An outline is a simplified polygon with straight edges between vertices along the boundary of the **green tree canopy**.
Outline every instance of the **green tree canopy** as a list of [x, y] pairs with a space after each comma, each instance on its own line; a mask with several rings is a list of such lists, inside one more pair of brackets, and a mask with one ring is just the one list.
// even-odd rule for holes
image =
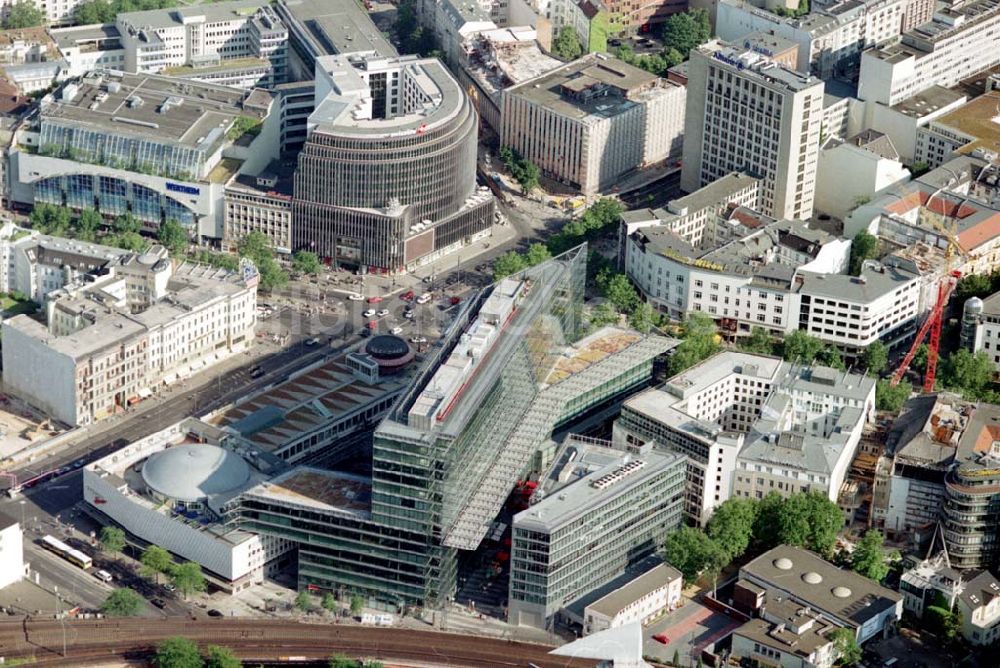
[[552, 54], [563, 61], [571, 61], [580, 57], [583, 52], [583, 46], [575, 30], [570, 25], [564, 25], [558, 31], [555, 38], [552, 42]]
[[44, 12], [29, 0], [19, 0], [9, 8], [7, 16], [3, 21], [3, 29], [21, 29], [39, 26], [44, 24], [46, 19]]
[[667, 364], [669, 375], [675, 375], [706, 359], [721, 349], [718, 340], [714, 321], [708, 315], [698, 312], [689, 314], [684, 324], [680, 343], [672, 352]]
[[876, 383], [876, 408], [883, 411], [898, 412], [903, 406], [909, 398], [912, 391], [912, 387], [908, 381], [903, 380], [896, 387], [892, 387], [890, 379], [879, 379]]
[[355, 660], [343, 655], [334, 655], [329, 658], [328, 664], [329, 668], [360, 668], [359, 663]]
[[754, 326], [751, 330], [750, 336], [741, 340], [739, 344], [740, 349], [746, 352], [765, 355], [770, 355], [774, 353], [775, 341], [768, 331], [762, 327]]
[[862, 651], [856, 640], [855, 632], [851, 629], [845, 628], [838, 628], [831, 633], [830, 637], [834, 644], [834, 650], [838, 657], [839, 662], [843, 666], [852, 666], [858, 664], [862, 658]]
[[126, 213], [115, 218], [111, 227], [112, 231], [116, 234], [137, 234], [141, 231], [142, 225], [140, 220], [130, 213]]
[[646, 334], [652, 329], [655, 324], [655, 314], [651, 306], [645, 302], [640, 302], [633, 310], [628, 319], [630, 327], [641, 333]]
[[515, 251], [510, 251], [494, 259], [493, 264], [493, 277], [495, 281], [505, 277], [519, 272], [526, 268], [527, 264], [525, 258], [520, 254]]
[[166, 638], [159, 644], [153, 659], [154, 665], [158, 668], [202, 668], [202, 658], [196, 644], [187, 638], [179, 637]]
[[120, 528], [111, 525], [102, 527], [99, 538], [99, 542], [102, 550], [111, 554], [117, 555], [124, 550], [126, 543], [125, 532]]
[[603, 301], [592, 309], [590, 315], [590, 323], [594, 328], [615, 324], [619, 321], [620, 314], [615, 306], [609, 301]]
[[726, 553], [707, 534], [696, 528], [684, 526], [668, 535], [664, 547], [664, 558], [672, 566], [678, 569], [682, 573], [685, 582], [690, 583], [695, 581], [701, 574], [713, 575], [726, 563]]
[[996, 369], [988, 354], [984, 351], [973, 353], [966, 349], [959, 349], [945, 358], [940, 368], [939, 378], [945, 387], [959, 391], [969, 398], [979, 398], [992, 379]]
[[155, 577], [157, 584], [159, 581], [159, 574], [168, 572], [173, 565], [173, 560], [169, 552], [163, 548], [155, 545], [152, 545], [145, 550], [140, 559], [142, 566], [142, 573], [147, 577], [151, 575]]
[[528, 266], [534, 266], [551, 259], [552, 255], [546, 245], [542, 243], [532, 243], [525, 254], [525, 261]]
[[157, 233], [157, 239], [169, 252], [173, 256], [180, 256], [184, 254], [188, 248], [189, 242], [188, 232], [184, 226], [174, 219], [169, 219], [161, 225]]
[[82, 241], [92, 242], [96, 240], [97, 233], [103, 224], [103, 219], [99, 212], [93, 209], [83, 209], [75, 222], [75, 236]]
[[725, 553], [728, 562], [740, 556], [746, 551], [750, 543], [757, 514], [757, 506], [755, 502], [749, 499], [730, 498], [717, 507], [706, 526], [706, 533]]
[[620, 312], [628, 312], [633, 310], [640, 302], [640, 298], [636, 290], [625, 274], [616, 273], [604, 282], [604, 295], [618, 308]]
[[996, 292], [1000, 283], [1000, 275], [994, 273], [990, 275], [980, 274], [969, 274], [960, 279], [956, 285], [955, 290], [955, 296], [958, 300], [960, 304], [964, 305], [965, 301], [972, 297], [984, 298]]
[[884, 539], [882, 534], [875, 530], [868, 530], [855, 547], [851, 557], [851, 568], [856, 572], [877, 582], [884, 580], [889, 570], [883, 546]]
[[335, 598], [329, 591], [323, 594], [321, 601], [321, 607], [327, 612], [334, 612], [337, 608], [337, 603]]
[[295, 600], [295, 607], [303, 612], [311, 612], [313, 605], [312, 598], [309, 593], [303, 590], [297, 593]]
[[690, 9], [686, 12], [670, 15], [664, 23], [662, 37], [666, 50], [673, 49], [685, 56], [694, 48], [708, 41], [711, 36], [711, 28], [708, 12], [704, 9]]
[[129, 588], [121, 588], [113, 591], [101, 605], [101, 611], [106, 615], [112, 617], [129, 617], [136, 616], [142, 608], [143, 602], [141, 597], [133, 590]]
[[771, 492], [759, 502], [753, 535], [765, 550], [781, 544], [789, 544], [807, 548], [824, 555], [829, 555], [844, 521], [843, 514], [839, 507], [822, 493], [811, 491], [804, 493], [797, 493], [783, 499], [777, 492]]
[[293, 269], [298, 272], [304, 274], [315, 275], [320, 273], [322, 269], [322, 264], [317, 254], [310, 251], [299, 250], [293, 254], [292, 265]]
[[350, 610], [352, 615], [356, 616], [360, 615], [364, 608], [364, 599], [359, 595], [352, 595], [350, 599]]
[[825, 345], [819, 352], [813, 362], [816, 364], [841, 370], [846, 370], [846, 364], [844, 360], [843, 355], [838, 349], [830, 345]]
[[171, 581], [180, 593], [186, 598], [192, 593], [197, 592], [204, 591], [206, 587], [205, 579], [199, 564], [188, 561], [173, 567], [170, 572]]
[[232, 650], [226, 647], [215, 645], [209, 645], [206, 652], [204, 668], [241, 668], [243, 664], [236, 656]]
[[795, 330], [784, 337], [782, 352], [783, 358], [787, 361], [794, 361], [803, 364], [811, 364], [825, 347], [825, 343], [820, 339], [800, 330]]
[[888, 363], [888, 348], [880, 341], [875, 341], [866, 348], [861, 357], [861, 361], [869, 373], [876, 375], [880, 374], [886, 367]]
[[866, 259], [875, 259], [878, 255], [878, 238], [866, 231], [862, 230], [856, 235], [852, 241], [850, 258], [849, 263], [849, 273], [854, 276], [860, 275], [863, 263]]

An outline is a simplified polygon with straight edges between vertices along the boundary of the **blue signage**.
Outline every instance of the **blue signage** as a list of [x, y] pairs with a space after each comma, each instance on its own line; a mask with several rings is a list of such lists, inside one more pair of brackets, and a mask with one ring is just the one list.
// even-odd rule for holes
[[730, 56], [720, 51], [714, 53], [715, 59], [735, 67], [742, 71], [745, 67], [745, 64], [736, 58]]
[[167, 190], [191, 195], [200, 195], [200, 188], [167, 182], [166, 185]]

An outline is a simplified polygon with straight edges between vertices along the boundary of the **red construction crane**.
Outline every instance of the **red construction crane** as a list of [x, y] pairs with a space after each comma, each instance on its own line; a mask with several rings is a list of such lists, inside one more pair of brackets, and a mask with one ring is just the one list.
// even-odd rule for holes
[[930, 332], [930, 337], [923, 389], [924, 393], [932, 392], [935, 384], [936, 370], [939, 354], [940, 337], [944, 311], [953, 290], [958, 280], [961, 276], [961, 271], [952, 271], [942, 279], [939, 288], [937, 300], [929, 315], [925, 320], [917, 334], [910, 349], [891, 380], [891, 385], [896, 386], [904, 376], [919, 347]]

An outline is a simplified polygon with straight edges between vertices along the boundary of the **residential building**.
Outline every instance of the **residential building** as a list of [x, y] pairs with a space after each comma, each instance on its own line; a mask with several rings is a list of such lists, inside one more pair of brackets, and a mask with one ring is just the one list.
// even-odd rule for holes
[[181, 74], [223, 85], [231, 85], [239, 80], [236, 73], [230, 70], [227, 79], [220, 80], [220, 73], [229, 69], [228, 60], [245, 70], [251, 58], [261, 70], [257, 78], [276, 83], [285, 82], [287, 75], [286, 62], [289, 33], [273, 8], [265, 0], [237, 0], [228, 2], [117, 14], [116, 25], [125, 54], [124, 70], [139, 74], [164, 72], [173, 76]]
[[394, 272], [410, 270], [491, 234], [495, 202], [487, 189], [476, 186], [477, 117], [471, 101], [437, 59], [321, 56], [316, 59], [316, 106], [308, 120], [308, 137], [298, 157], [294, 183], [292, 249], [307, 248], [340, 264]]
[[1000, 292], [981, 300], [978, 310], [978, 315], [974, 316], [975, 327], [971, 343], [972, 352], [985, 352], [1000, 370]]
[[732, 632], [731, 657], [756, 662], [763, 665], [776, 665], [785, 668], [832, 668], [839, 656], [831, 634], [838, 626], [810, 609], [792, 601], [777, 596], [760, 608], [760, 618], [751, 619]]
[[965, 589], [957, 600], [957, 611], [962, 615], [962, 636], [974, 645], [983, 646], [993, 645], [1000, 636], [1000, 581], [988, 570], [980, 573], [966, 583]]
[[971, 2], [950, 4], [935, 12], [931, 21], [915, 27], [904, 33], [898, 43], [881, 48], [868, 50], [862, 53], [858, 92], [859, 99], [891, 106], [933, 85], [951, 87], [972, 75], [1000, 64], [1000, 52], [994, 48], [997, 28], [1000, 23], [1000, 0], [977, 0]]
[[294, 163], [273, 161], [258, 175], [238, 174], [226, 185], [224, 192], [224, 203], [225, 207], [222, 245], [224, 249], [234, 250], [247, 235], [256, 232], [264, 235], [277, 253], [290, 254], [292, 247], [292, 204]]
[[238, 494], [281, 470], [282, 464], [265, 454], [232, 445], [230, 434], [192, 418], [188, 418], [165, 429], [132, 443], [89, 464], [83, 469], [83, 498], [92, 514], [118, 525], [139, 540], [162, 547], [184, 560], [198, 563], [211, 584], [229, 593], [235, 593], [260, 582], [283, 566], [293, 545], [285, 539], [252, 534], [230, 525], [231, 503]]
[[[68, 249], [37, 250], [29, 248], [19, 249], [30, 259], [38, 253], [46, 264], [50, 253], [62, 252], [73, 268], [72, 281], [45, 295], [46, 323], [22, 314], [3, 322], [5, 383], [9, 391], [68, 425], [87, 425], [123, 411], [127, 407], [149, 396], [160, 383], [170, 383], [220, 359], [246, 350], [252, 341], [256, 317], [257, 272], [246, 260], [238, 273], [187, 263], [176, 266], [159, 245], [140, 255], [128, 253], [109, 261], [107, 252], [87, 257], [87, 247], [79, 246]], [[42, 270], [42, 285], [48, 278]]]
[[879, 635], [885, 636], [901, 618], [903, 610], [902, 596], [853, 571], [840, 569], [814, 553], [798, 547], [783, 545], [772, 549], [741, 567], [734, 595], [734, 606], [749, 614], [759, 611], [762, 605], [766, 609], [782, 601], [805, 607], [822, 622], [852, 630], [859, 644]]
[[686, 89], [605, 54], [589, 54], [557, 69], [509, 88], [502, 93], [501, 124], [501, 144], [509, 147], [537, 166], [543, 175], [578, 190], [588, 196], [612, 190], [622, 178], [640, 167], [652, 165], [680, 152], [684, 125]]
[[[672, 453], [653, 453], [651, 447], [636, 455], [600, 446], [589, 448], [570, 444], [559, 456], [555, 467], [545, 476], [547, 484], [535, 492], [536, 503], [513, 517], [508, 613], [509, 623], [550, 629], [559, 611], [625, 572], [627, 568], [657, 551], [667, 535], [682, 524], [686, 457]], [[592, 632], [646, 618], [664, 606], [657, 607], [654, 601], [666, 602], [665, 571], [652, 576], [657, 585], [636, 583], [633, 593], [617, 592], [588, 606], [584, 614], [598, 614]], [[641, 601], [655, 587], [663, 596], [653, 595], [648, 605]], [[578, 539], [585, 531], [589, 537], [584, 542]], [[634, 612], [628, 612], [631, 603], [637, 603]]]
[[180, 221], [192, 237], [220, 239], [223, 235], [222, 195], [225, 183], [240, 170], [255, 174], [277, 156], [279, 135], [277, 115], [271, 115], [272, 97], [262, 90], [245, 91], [155, 75], [136, 75], [105, 69], [68, 83], [41, 101], [39, 113], [20, 128], [10, 151], [10, 197], [16, 206], [27, 207], [43, 202], [78, 210], [94, 208], [110, 219], [128, 212], [141, 221], [145, 230], [154, 233], [165, 220]]
[[24, 577], [26, 568], [23, 556], [23, 537], [22, 528], [19, 523], [8, 515], [0, 513], [0, 589], [19, 581]]
[[867, 131], [843, 141], [835, 138], [829, 139], [821, 149], [817, 165], [815, 209], [842, 220], [859, 203], [869, 201], [886, 188], [910, 180], [910, 172], [904, 167], [890, 139], [881, 132]]
[[936, 118], [917, 130], [915, 156], [915, 160], [923, 163], [932, 168], [936, 168], [959, 154], [1000, 155], [1000, 129], [993, 120], [1000, 105], [1000, 91], [993, 90], [967, 102], [956, 110]]
[[584, 610], [584, 636], [612, 628], [618, 628], [637, 621], [644, 626], [661, 615], [673, 610], [680, 603], [683, 581], [681, 573], [667, 564], [660, 563], [630, 580], [625, 584], [599, 598], [586, 606]]
[[843, 1], [814, 5], [811, 12], [802, 17], [782, 17], [746, 0], [719, 0], [717, 4], [715, 32], [719, 39], [736, 44], [752, 33], [769, 34], [797, 45], [797, 60], [788, 67], [803, 73], [811, 73], [824, 79], [855, 77], [858, 70], [861, 54], [864, 50], [888, 44], [896, 41], [902, 29], [903, 18], [908, 4], [908, 0], [885, 0]]
[[453, 67], [460, 63], [464, 45], [480, 32], [491, 31], [508, 23], [500, 15], [506, 11], [507, 0], [474, 0], [470, 2], [459, 0], [418, 0], [415, 5], [418, 17], [424, 29], [433, 33], [443, 55], [443, 60]]
[[834, 274], [844, 270], [849, 258], [850, 242], [832, 237], [824, 232], [811, 229], [802, 221], [775, 221], [750, 209], [730, 204], [722, 213], [709, 220], [699, 248], [694, 247], [665, 225], [642, 227], [625, 239], [625, 271], [640, 292], [654, 308], [676, 320], [682, 320], [691, 312], [703, 312], [718, 322], [721, 330], [734, 336], [747, 336], [755, 326], [778, 334], [799, 329], [801, 275], [805, 271]]
[[935, 12], [936, 1], [931, 0], [909, 0], [906, 4], [906, 8], [904, 14], [901, 32], [905, 33], [915, 28], [931, 21]]
[[[33, 4], [37, 9], [41, 11], [46, 24], [52, 24], [63, 25], [72, 23], [74, 10], [84, 0], [26, 0], [29, 4]], [[4, 0], [0, 5], [0, 18], [6, 19], [11, 8], [16, 4], [18, 0]]]
[[939, 595], [943, 597], [949, 610], [955, 605], [959, 596], [964, 590], [965, 584], [960, 573], [950, 566], [946, 551], [941, 551], [934, 556], [923, 560], [903, 573], [900, 579], [899, 590], [903, 597], [903, 610], [921, 619], [926, 608], [935, 604]]
[[688, 69], [688, 104], [685, 116], [681, 188], [689, 193], [733, 171], [745, 171], [761, 179], [761, 211], [776, 218], [808, 219], [812, 216], [820, 133], [823, 116], [823, 82], [780, 66], [756, 51], [725, 46], [716, 50], [703, 47], [692, 51]]
[[[917, 143], [922, 129], [940, 117], [950, 114], [964, 105], [967, 99], [966, 94], [960, 90], [937, 85], [932, 85], [890, 106], [877, 102], [867, 101], [854, 106], [860, 109], [851, 120], [860, 117], [860, 127], [881, 132], [890, 137], [903, 162], [910, 165], [914, 163], [917, 150]], [[856, 121], [849, 126], [858, 127]]]
[[1000, 563], [1000, 407], [988, 404], [979, 403], [969, 417], [967, 425], [959, 439], [954, 463], [945, 476], [946, 495], [941, 514], [946, 547], [952, 566], [960, 570], [994, 568]]
[[576, 33], [584, 53], [607, 51], [607, 39], [612, 19], [607, 5], [600, 0], [551, 0], [548, 4], [547, 18], [551, 21], [553, 37], [564, 27], [569, 27]]
[[579, 340], [579, 308], [584, 290], [586, 248], [582, 246], [464, 299], [454, 320], [406, 390], [375, 430], [371, 478], [351, 477], [347, 488], [344, 475], [301, 468], [241, 495], [240, 526], [251, 531], [292, 538], [297, 542], [299, 587], [332, 590], [344, 587], [367, 597], [371, 604], [398, 610], [402, 605], [440, 606], [455, 593], [459, 550], [475, 550], [488, 532], [516, 481], [529, 471], [547, 469], [551, 457], [544, 454], [553, 433], [651, 383], [654, 359], [675, 345], [669, 339], [609, 328]]

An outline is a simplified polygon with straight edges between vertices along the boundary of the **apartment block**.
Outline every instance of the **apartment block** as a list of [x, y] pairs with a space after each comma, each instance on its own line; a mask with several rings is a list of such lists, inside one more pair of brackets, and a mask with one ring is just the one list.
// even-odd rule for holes
[[23, 555], [23, 538], [22, 527], [16, 520], [5, 514], [0, 513], [0, 589], [21, 580], [25, 574], [25, 565]]
[[[78, 261], [78, 273], [59, 288], [45, 294], [45, 324], [23, 314], [3, 322], [5, 381], [9, 391], [68, 425], [87, 425], [121, 412], [150, 395], [160, 383], [169, 384], [223, 358], [246, 349], [251, 344], [256, 320], [256, 269], [246, 263], [237, 274], [188, 262], [175, 267], [162, 247], [156, 246], [142, 254], [127, 253], [109, 261], [104, 254], [90, 259], [95, 269], [84, 269], [87, 249], [80, 246], [66, 253]], [[38, 251], [28, 249], [25, 253], [29, 258]]]
[[654, 164], [680, 153], [684, 123], [686, 89], [605, 54], [590, 54], [548, 73], [504, 90], [501, 99], [501, 144], [510, 147], [539, 167], [543, 175], [578, 190], [587, 196], [610, 191], [621, 179], [640, 167]]
[[[544, 483], [534, 496], [540, 500], [513, 518], [508, 617], [511, 624], [549, 628], [561, 610], [618, 576], [658, 550], [667, 534], [682, 524], [686, 458], [680, 454], [644, 452], [634, 455], [600, 446], [589, 448], [570, 444], [557, 458], [557, 465], [546, 474]], [[578, 540], [582, 532], [589, 532], [588, 541]]]
[[862, 53], [858, 92], [859, 99], [891, 106], [934, 85], [950, 87], [975, 74], [1000, 64], [1000, 52], [995, 48], [1000, 15], [1000, 0], [978, 0], [971, 2], [950, 4], [934, 12], [932, 20], [905, 32], [898, 43], [878, 49], [872, 49]]
[[823, 82], [785, 68], [754, 51], [725, 46], [717, 49], [703, 47], [692, 52], [688, 68], [688, 93], [683, 147], [682, 190], [692, 192], [734, 171], [744, 171], [761, 179], [761, 211], [776, 218], [808, 219], [812, 216], [820, 133], [823, 116]]

